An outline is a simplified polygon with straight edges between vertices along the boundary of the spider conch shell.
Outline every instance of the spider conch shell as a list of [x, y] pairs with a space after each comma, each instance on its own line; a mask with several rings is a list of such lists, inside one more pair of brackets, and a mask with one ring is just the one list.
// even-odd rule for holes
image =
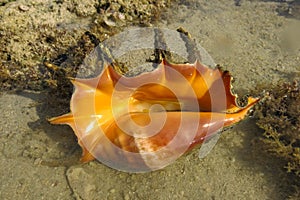
[[215, 134], [223, 127], [229, 126], [243, 119], [249, 110], [259, 100], [249, 96], [247, 105], [241, 108], [237, 103], [237, 96], [231, 93], [231, 77], [229, 73], [218, 68], [212, 69], [205, 66], [198, 61], [193, 64], [172, 64], [163, 59], [159, 66], [151, 72], [146, 72], [134, 77], [125, 77], [118, 74], [110, 65], [105, 67], [102, 73], [95, 78], [87, 79], [75, 79], [71, 80], [75, 88], [70, 104], [71, 113], [49, 119], [52, 124], [67, 124], [72, 127], [78, 139], [79, 144], [83, 151], [81, 162], [87, 162], [96, 158], [103, 163], [111, 167], [121, 170], [138, 172], [163, 168], [175, 160], [181, 155], [195, 146], [202, 143], [205, 139]]

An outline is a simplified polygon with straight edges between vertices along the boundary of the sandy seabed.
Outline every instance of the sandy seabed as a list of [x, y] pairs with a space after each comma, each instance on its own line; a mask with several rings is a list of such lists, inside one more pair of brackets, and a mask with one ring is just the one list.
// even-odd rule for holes
[[[96, 161], [85, 164], [77, 164], [80, 154], [73, 132], [69, 127], [61, 126], [52, 126], [47, 123], [46, 118], [60, 114], [55, 109], [44, 105], [47, 99], [44, 91], [38, 91], [22, 90], [17, 92], [3, 91], [0, 97], [1, 112], [0, 121], [0, 199], [275, 199], [286, 199], [290, 193], [290, 187], [284, 179], [285, 173], [282, 167], [282, 163], [262, 151], [259, 143], [255, 142], [262, 131], [255, 125], [255, 120], [250, 118], [243, 121], [232, 128], [223, 132], [216, 146], [204, 159], [199, 159], [197, 150], [183, 156], [171, 165], [161, 170], [142, 174], [131, 174], [117, 171], [109, 168]], [[178, 27], [182, 27], [189, 32], [198, 43], [208, 51], [216, 63], [220, 64], [225, 69], [229, 70], [235, 79], [234, 85], [237, 93], [241, 94], [247, 94], [258, 85], [272, 85], [281, 80], [288, 81], [299, 75], [300, 65], [300, 44], [299, 40], [300, 30], [300, 24], [299, 19], [283, 15], [279, 11], [283, 3], [272, 1], [197, 0], [175, 3], [162, 14], [157, 26], [174, 30]], [[9, 23], [15, 23], [13, 31], [23, 31], [27, 44], [19, 44], [22, 38], [16, 39], [7, 44], [11, 51], [15, 48], [16, 52], [12, 56], [26, 55], [17, 51], [27, 51], [28, 38], [25, 29], [22, 25], [23, 16], [13, 13], [20, 12], [26, 15], [27, 10], [34, 9], [31, 14], [37, 22], [42, 19], [47, 23], [57, 23], [63, 19], [57, 15], [56, 10], [45, 9], [45, 3], [34, 1], [15, 1], [3, 3], [0, 9], [0, 19], [10, 19]], [[66, 32], [78, 28], [76, 34], [80, 35], [89, 28], [84, 25], [90, 18], [83, 17], [72, 22], [72, 9], [65, 9], [64, 6], [70, 6], [72, 1], [61, 1], [60, 6], [69, 28]], [[35, 65], [42, 62], [26, 56], [26, 64]], [[95, 12], [93, 6], [82, 7], [83, 13]], [[86, 5], [92, 5], [94, 1], [87, 1]], [[38, 49], [29, 49], [34, 52], [38, 55]], [[30, 38], [36, 42], [40, 38]], [[42, 165], [43, 160], [50, 161]], [[24, 48], [20, 50], [20, 45]]]

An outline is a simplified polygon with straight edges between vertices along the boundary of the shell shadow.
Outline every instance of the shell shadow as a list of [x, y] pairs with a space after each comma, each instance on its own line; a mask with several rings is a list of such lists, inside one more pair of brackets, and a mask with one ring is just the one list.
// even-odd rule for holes
[[[62, 126], [55, 126], [50, 124], [47, 119], [56, 116], [70, 112], [69, 111], [69, 104], [73, 88], [70, 80], [66, 77], [75, 76], [79, 68], [73, 66], [79, 66], [86, 55], [88, 53], [97, 46], [99, 42], [96, 37], [86, 31], [78, 42], [64, 51], [59, 53], [56, 57], [49, 59], [49, 62], [53, 68], [49, 68], [46, 64], [40, 63], [40, 69], [42, 73], [49, 73], [49, 80], [43, 80], [43, 84], [48, 86], [47, 88], [38, 92], [34, 92], [21, 90], [16, 92], [16, 94], [33, 100], [36, 104], [34, 105], [38, 119], [32, 122], [28, 122], [28, 126], [33, 132], [40, 132], [43, 138], [47, 143], [44, 142], [47, 150], [47, 152], [38, 152], [37, 155], [41, 155], [42, 157], [41, 163], [50, 166], [68, 166], [78, 164], [81, 152], [80, 146], [78, 145], [76, 137], [70, 127], [66, 125]], [[47, 83], [49, 82], [54, 82], [54, 85]]]
[[32, 152], [33, 154], [37, 154], [41, 156], [40, 160], [40, 164], [50, 166], [68, 166], [76, 164], [79, 164], [79, 160], [81, 152], [81, 150], [78, 144], [75, 136], [71, 128], [67, 126], [54, 126], [49, 123], [47, 119], [51, 117], [56, 116], [61, 113], [67, 113], [66, 109], [69, 106], [65, 106], [64, 100], [65, 101], [70, 99], [63, 100], [59, 99], [49, 91], [40, 92], [20, 91], [15, 94], [34, 100], [34, 105], [38, 119], [35, 121], [29, 122], [27, 123], [28, 127], [32, 130], [31, 134], [39, 133], [40, 134], [45, 146], [46, 152]]

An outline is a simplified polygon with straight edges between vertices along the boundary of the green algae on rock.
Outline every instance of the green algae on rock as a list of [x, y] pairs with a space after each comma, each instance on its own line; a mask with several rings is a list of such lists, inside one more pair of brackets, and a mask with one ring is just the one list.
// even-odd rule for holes
[[[76, 66], [80, 65], [85, 56], [91, 52], [99, 42], [105, 40], [110, 36], [119, 32], [126, 26], [133, 25], [151, 26], [159, 17], [162, 10], [170, 4], [170, 0], [149, 0], [141, 1], [137, 0], [131, 1], [113, 0], [97, 1], [93, 0], [83, 1], [76, 0], [54, 1], [25, 1], [27, 2], [5, 0], [7, 1], [0, 1], [0, 21], [1, 25], [0, 30], [0, 75], [0, 90], [27, 89], [40, 91], [50, 87], [56, 88], [57, 83], [61, 78], [47, 69], [43, 64], [44, 61], [48, 61], [65, 69], [67, 76], [72, 76], [76, 71]], [[64, 81], [63, 86], [67, 85]]]

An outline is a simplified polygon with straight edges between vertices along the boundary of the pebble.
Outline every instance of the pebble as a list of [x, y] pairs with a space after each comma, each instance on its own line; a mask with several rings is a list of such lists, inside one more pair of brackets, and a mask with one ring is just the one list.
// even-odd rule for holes
[[18, 8], [22, 11], [28, 11], [30, 8], [28, 6], [24, 5], [19, 5]]
[[117, 190], [113, 188], [108, 191], [111, 193], [115, 193], [116, 191]]
[[129, 194], [125, 194], [124, 199], [125, 200], [130, 200], [130, 198]]
[[231, 157], [229, 158], [230, 162], [234, 163], [235, 162], [235, 158], [233, 157]]

